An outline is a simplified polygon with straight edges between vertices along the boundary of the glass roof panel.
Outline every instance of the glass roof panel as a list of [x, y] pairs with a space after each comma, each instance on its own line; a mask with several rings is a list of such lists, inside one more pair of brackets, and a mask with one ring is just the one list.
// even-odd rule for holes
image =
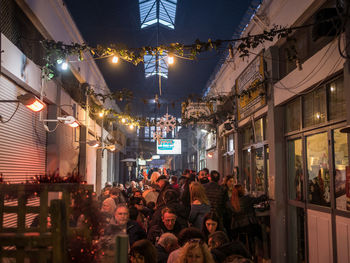
[[163, 25], [168, 27], [173, 30], [175, 26], [175, 20], [177, 0], [139, 0], [140, 18], [141, 29], [155, 24], [158, 22]]

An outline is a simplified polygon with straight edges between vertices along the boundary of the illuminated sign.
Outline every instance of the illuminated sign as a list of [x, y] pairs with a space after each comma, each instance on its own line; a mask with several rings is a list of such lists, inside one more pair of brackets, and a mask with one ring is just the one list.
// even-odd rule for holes
[[179, 139], [160, 139], [159, 142], [157, 140], [157, 154], [181, 154], [181, 140]]

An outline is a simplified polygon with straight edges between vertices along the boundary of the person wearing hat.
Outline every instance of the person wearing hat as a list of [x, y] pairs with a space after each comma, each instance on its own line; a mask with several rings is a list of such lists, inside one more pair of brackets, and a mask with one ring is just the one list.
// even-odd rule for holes
[[159, 189], [159, 193], [156, 204], [156, 208], [163, 206], [165, 204], [164, 199], [164, 194], [166, 190], [171, 189], [172, 189], [172, 187], [169, 182], [166, 176], [164, 175], [162, 175], [157, 178], [156, 182], [160, 190]]

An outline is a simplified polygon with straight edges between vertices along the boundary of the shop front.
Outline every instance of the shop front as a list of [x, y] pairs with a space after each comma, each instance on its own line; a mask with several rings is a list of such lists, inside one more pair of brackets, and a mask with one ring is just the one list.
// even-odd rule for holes
[[288, 249], [290, 262], [305, 262], [307, 258], [309, 262], [334, 262], [338, 257], [338, 262], [350, 262], [347, 253], [349, 247], [350, 209], [350, 198], [349, 187], [350, 180], [349, 153], [349, 135], [340, 131], [346, 124], [346, 105], [345, 92], [342, 74], [329, 80], [319, 87], [296, 98], [285, 105], [285, 116], [288, 187]]

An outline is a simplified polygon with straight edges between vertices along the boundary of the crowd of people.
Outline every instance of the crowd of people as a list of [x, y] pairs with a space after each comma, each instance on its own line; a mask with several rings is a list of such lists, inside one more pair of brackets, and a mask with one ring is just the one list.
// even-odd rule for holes
[[98, 243], [101, 253], [101, 262], [113, 262], [116, 251], [115, 237], [120, 234], [127, 234], [129, 242], [129, 259], [131, 263], [180, 263], [249, 262], [254, 262], [254, 240], [261, 235], [255, 216], [253, 205], [267, 199], [265, 195], [258, 198], [247, 195], [243, 186], [236, 183], [234, 177], [229, 175], [221, 179], [219, 172], [214, 170], [210, 172], [206, 168], [196, 173], [190, 170], [185, 170], [180, 177], [167, 175], [165, 171], [156, 169], [148, 173], [144, 172], [142, 180], [129, 182], [124, 185], [115, 183], [106, 185], [99, 198], [100, 205], [104, 220], [103, 231]]

